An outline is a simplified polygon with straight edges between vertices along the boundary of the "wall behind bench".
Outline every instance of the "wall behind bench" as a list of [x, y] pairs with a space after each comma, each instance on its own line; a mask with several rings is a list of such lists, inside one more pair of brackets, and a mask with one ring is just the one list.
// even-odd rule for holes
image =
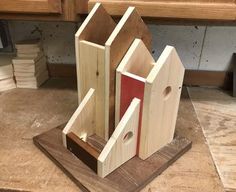
[[[187, 69], [199, 70], [222, 71], [226, 71], [231, 69], [230, 62], [233, 52], [236, 52], [236, 26], [214, 26], [182, 25], [168, 25], [148, 24], [153, 36], [153, 50], [152, 52], [155, 59], [159, 57], [166, 45], [170, 45], [175, 46], [180, 56], [182, 61]], [[9, 21], [9, 28], [13, 43], [27, 38], [34, 38], [41, 37], [43, 41], [44, 49], [46, 55], [49, 63], [70, 64], [75, 64], [74, 35], [80, 24], [65, 22], [43, 22], [21, 21]]]

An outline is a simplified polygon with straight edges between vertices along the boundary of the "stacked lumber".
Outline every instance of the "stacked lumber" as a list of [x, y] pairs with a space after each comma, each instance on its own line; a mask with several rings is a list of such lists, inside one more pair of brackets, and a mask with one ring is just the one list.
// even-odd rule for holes
[[16, 88], [16, 86], [13, 75], [12, 58], [14, 57], [11, 55], [0, 55], [0, 92], [8, 90], [15, 88]]
[[17, 50], [17, 57], [12, 60], [14, 69], [14, 75], [16, 80], [16, 84], [18, 88], [32, 88], [36, 89], [48, 79], [48, 72], [46, 62], [46, 58], [43, 53], [41, 43], [39, 40], [28, 40], [26, 41], [22, 41], [15, 44], [15, 46]]

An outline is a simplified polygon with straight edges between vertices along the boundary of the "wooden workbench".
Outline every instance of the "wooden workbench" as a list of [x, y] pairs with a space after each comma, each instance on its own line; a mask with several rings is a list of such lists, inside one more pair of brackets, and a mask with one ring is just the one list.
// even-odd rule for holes
[[[79, 191], [78, 187], [50, 160], [33, 145], [32, 137], [52, 128], [67, 121], [77, 107], [77, 96], [75, 83], [64, 79], [50, 79], [42, 88], [38, 90], [17, 89], [0, 94], [0, 129], [1, 133], [0, 138], [0, 192], [4, 189], [11, 189], [25, 191], [71, 191], [69, 192]], [[185, 192], [193, 191], [216, 192], [222, 192], [223, 190], [221, 182], [218, 176], [201, 128], [196, 115], [192, 104], [185, 89], [184, 89], [180, 105], [177, 123], [177, 133], [193, 141], [192, 149], [183, 156], [145, 188], [141, 191], [146, 191], [153, 192], [157, 191], [164, 192], [180, 191]]]

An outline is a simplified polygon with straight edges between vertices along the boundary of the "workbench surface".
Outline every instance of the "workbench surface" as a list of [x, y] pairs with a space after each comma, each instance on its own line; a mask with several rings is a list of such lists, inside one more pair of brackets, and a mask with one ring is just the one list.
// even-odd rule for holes
[[[77, 95], [75, 82], [67, 79], [50, 79], [43, 87], [38, 90], [22, 89], [17, 89], [0, 94], [0, 147], [0, 191], [9, 190], [9, 189], [23, 191], [71, 191], [69, 192], [79, 191], [79, 189], [60, 169], [37, 148], [33, 144], [32, 137], [59, 125], [67, 121], [76, 109], [77, 105]], [[222, 184], [215, 169], [211, 155], [192, 104], [188, 96], [186, 89], [183, 89], [180, 105], [177, 123], [177, 133], [193, 141], [192, 149], [184, 155], [145, 188], [141, 191], [156, 192], [174, 192], [178, 191], [185, 192], [196, 192], [200, 191], [209, 192], [223, 192]]]

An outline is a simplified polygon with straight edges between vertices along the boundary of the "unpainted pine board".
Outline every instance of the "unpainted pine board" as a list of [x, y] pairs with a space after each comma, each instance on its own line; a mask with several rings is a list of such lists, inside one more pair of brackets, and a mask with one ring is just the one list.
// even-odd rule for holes
[[66, 135], [70, 132], [72, 132], [80, 138], [84, 138], [82, 139], [86, 141], [86, 138], [91, 135], [95, 133], [95, 109], [94, 111], [95, 105], [95, 90], [91, 88], [88, 92], [87, 94], [68, 122], [62, 132], [63, 141], [63, 145], [66, 147], [67, 147], [66, 140]]
[[140, 136], [139, 157], [143, 159], [147, 158], [172, 140], [174, 136], [174, 134], [177, 116], [184, 74], [185, 69], [180, 60], [176, 51], [174, 47], [167, 46], [164, 50], [160, 57], [151, 71], [146, 80], [144, 95], [143, 108], [143, 113], [141, 131]]
[[235, 156], [236, 146], [236, 131], [235, 127], [236, 123], [236, 98], [232, 97], [229, 93], [223, 90], [215, 88], [208, 88], [192, 87], [188, 89], [194, 107], [200, 123], [212, 156], [214, 162], [225, 191], [230, 192], [236, 192], [236, 160]]
[[[105, 10], [102, 6], [101, 4], [97, 3], [93, 8], [85, 20], [81, 25], [78, 31], [76, 32], [75, 36], [75, 40], [76, 60], [77, 74], [80, 74], [80, 68], [83, 64], [84, 63], [80, 63], [79, 52], [80, 54], [80, 45], [79, 40], [83, 40], [100, 45], [104, 45], [105, 41], [106, 41], [116, 25], [112, 18], [107, 14]], [[83, 94], [80, 90], [80, 83], [85, 79], [83, 76], [79, 76], [78, 78], [77, 76], [78, 86], [79, 102], [81, 102], [83, 98], [81, 94]]]
[[0, 92], [16, 88], [16, 85], [14, 80], [11, 76], [11, 78], [3, 79], [5, 80], [0, 80]]
[[96, 125], [97, 135], [107, 140], [108, 138], [108, 129], [105, 128], [105, 110], [107, 110], [104, 105], [105, 99], [105, 68], [104, 70], [105, 65], [104, 56], [105, 58], [104, 47], [105, 43], [109, 36], [112, 32], [116, 25], [111, 16], [107, 14], [105, 10], [98, 2], [85, 20], [80, 27], [75, 36], [76, 58], [78, 88], [79, 104], [87, 92], [87, 90], [93, 87], [96, 89]]
[[[88, 41], [95, 44], [104, 45], [109, 36], [115, 27], [116, 25], [112, 18], [107, 13], [103, 7], [100, 3], [96, 3], [93, 8], [89, 14], [81, 25], [78, 31], [76, 32], [75, 37], [75, 44], [76, 58], [76, 62], [77, 74], [79, 74], [80, 74], [80, 68], [83, 64], [84, 63], [80, 63], [79, 52], [80, 54], [80, 46], [79, 41], [82, 40]], [[84, 78], [85, 79], [86, 74], [82, 74], [84, 76], [79, 76], [77, 75], [77, 80], [79, 103], [81, 102], [83, 98], [81, 94], [87, 94], [80, 91], [80, 85]]]
[[145, 17], [158, 18], [172, 18], [193, 19], [197, 19], [218, 20], [229, 20], [234, 21], [236, 17], [236, 6], [234, 0], [228, 1], [220, 0], [215, 1], [207, 0], [198, 0], [194, 1], [176, 0], [163, 1], [159, 0], [128, 0], [130, 1], [124, 0], [89, 0], [89, 11], [94, 4], [98, 2], [102, 3], [105, 8], [109, 14], [116, 16], [122, 15], [126, 9], [130, 6], [136, 7], [141, 16]]
[[[145, 82], [145, 79], [149, 73], [152, 68], [155, 61], [154, 60], [150, 53], [145, 46], [141, 39], [135, 39], [125, 55], [122, 60], [118, 66], [116, 70], [116, 98], [115, 103], [116, 101], [115, 108], [115, 124], [117, 125], [120, 119], [120, 112], [121, 112], [120, 108], [121, 102], [127, 102], [127, 100], [121, 101], [120, 96], [121, 98], [121, 79], [122, 73], [128, 72], [130, 77], [131, 74], [134, 74], [136, 76], [133, 78], [137, 83], [138, 81], [142, 84], [146, 83]], [[124, 87], [124, 91], [128, 92], [127, 96], [129, 95], [131, 96], [129, 88], [130, 89], [132, 90], [136, 88], [132, 86], [133, 87], [125, 88]], [[135, 94], [137, 98], [141, 99], [142, 102], [142, 98]], [[127, 86], [124, 83], [123, 86]], [[134, 91], [137, 93], [138, 90]], [[145, 92], [143, 90], [143, 92], [141, 95]], [[128, 99], [132, 99], [131, 97]], [[125, 106], [128, 107], [128, 105]], [[142, 55], [141, 57], [139, 56]], [[142, 104], [141, 107], [142, 109]]]
[[105, 123], [106, 128], [109, 127], [109, 136], [113, 133], [115, 126], [115, 77], [116, 69], [119, 64], [131, 45], [133, 41], [137, 38], [142, 39], [144, 43], [149, 50], [151, 49], [151, 34], [147, 27], [138, 13], [134, 7], [129, 7], [121, 19], [105, 44], [105, 79], [106, 77], [105, 84], [106, 82], [105, 89], [105, 107], [110, 110], [105, 117], [110, 119], [105, 119]]
[[95, 100], [95, 104], [94, 108], [95, 112], [95, 134], [104, 139], [107, 139], [108, 137], [107, 133], [104, 128], [105, 126], [105, 99], [104, 95], [105, 91], [105, 76], [104, 72], [105, 68], [104, 64], [105, 62], [105, 50], [104, 46], [102, 46], [82, 40], [80, 41], [79, 42], [80, 50], [79, 55], [80, 67], [79, 65], [80, 71], [79, 69], [80, 85], [79, 91], [81, 95], [83, 99], [84, 97], [90, 88], [91, 88], [95, 89], [96, 93]]
[[80, 188], [82, 191], [89, 192], [102, 192], [106, 191], [113, 192], [131, 192], [140, 190], [150, 182], [157, 176], [162, 173], [165, 169], [173, 163], [187, 151], [191, 148], [191, 142], [185, 138], [181, 137], [177, 137], [169, 144], [144, 161], [137, 157], [137, 156], [133, 158], [114, 171], [106, 177], [102, 178], [98, 176], [88, 167], [84, 164], [68, 150], [63, 146], [62, 142], [61, 129], [59, 128], [54, 128], [49, 131], [38, 136], [34, 137], [34, 144], [38, 147], [68, 175]]
[[129, 108], [128, 108], [115, 130], [102, 151], [98, 158], [98, 163], [97, 167], [98, 167], [97, 173], [100, 177], [104, 178], [106, 176], [136, 155], [138, 139], [139, 114], [140, 112], [140, 100], [136, 98], [134, 98], [130, 104]]

